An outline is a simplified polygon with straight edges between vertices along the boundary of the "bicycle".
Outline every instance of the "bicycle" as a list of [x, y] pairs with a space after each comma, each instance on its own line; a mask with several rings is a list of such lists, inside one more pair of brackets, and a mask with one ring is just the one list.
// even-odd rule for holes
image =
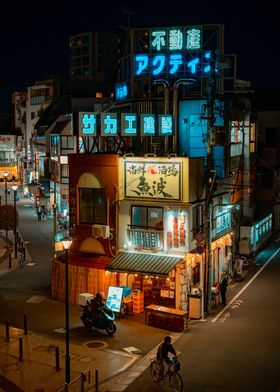
[[256, 265], [256, 261], [254, 257], [250, 255], [243, 255], [240, 254], [236, 255], [236, 257], [235, 262], [236, 260], [237, 262], [238, 258], [242, 260], [243, 264], [243, 266], [254, 266]]
[[152, 360], [151, 358], [150, 368], [150, 372], [153, 379], [157, 384], [160, 384], [160, 382], [165, 380], [168, 375], [168, 377], [169, 383], [172, 391], [175, 392], [182, 392], [183, 390], [183, 383], [181, 375], [179, 374], [180, 366], [180, 362], [177, 360], [173, 359], [172, 358], [167, 370], [161, 377], [160, 373], [160, 367], [158, 363], [157, 359], [153, 358]]

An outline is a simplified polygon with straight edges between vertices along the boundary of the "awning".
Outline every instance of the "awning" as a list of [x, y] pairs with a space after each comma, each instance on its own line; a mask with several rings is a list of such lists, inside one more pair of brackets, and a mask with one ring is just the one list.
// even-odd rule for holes
[[176, 264], [182, 260], [182, 257], [153, 255], [135, 252], [119, 252], [115, 259], [104, 269], [115, 272], [138, 273], [143, 273], [153, 275], [160, 275], [167, 276], [170, 271], [176, 266]]

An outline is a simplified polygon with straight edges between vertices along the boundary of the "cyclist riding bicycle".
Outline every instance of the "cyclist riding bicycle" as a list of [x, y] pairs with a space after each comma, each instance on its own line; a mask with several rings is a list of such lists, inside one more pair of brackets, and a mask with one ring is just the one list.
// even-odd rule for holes
[[175, 350], [171, 343], [171, 338], [170, 336], [166, 336], [163, 341], [159, 346], [157, 352], [157, 357], [156, 355], [158, 365], [160, 370], [159, 374], [162, 379], [164, 375], [164, 364], [168, 365], [169, 366], [172, 362], [171, 358], [167, 355], [170, 353], [175, 357], [173, 357], [176, 361], [177, 359], [177, 355]]

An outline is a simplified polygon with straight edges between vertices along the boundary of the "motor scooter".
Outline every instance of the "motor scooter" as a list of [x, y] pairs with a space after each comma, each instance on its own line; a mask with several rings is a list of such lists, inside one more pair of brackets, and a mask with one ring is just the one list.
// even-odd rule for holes
[[80, 317], [85, 327], [89, 329], [90, 330], [93, 328], [105, 330], [108, 334], [109, 335], [113, 335], [116, 331], [116, 326], [114, 322], [113, 322], [115, 319], [115, 315], [113, 311], [104, 304], [100, 309], [97, 316], [93, 322], [92, 317], [92, 313], [90, 301], [87, 301], [87, 305], [85, 306], [80, 305], [83, 310], [83, 312], [81, 316]]

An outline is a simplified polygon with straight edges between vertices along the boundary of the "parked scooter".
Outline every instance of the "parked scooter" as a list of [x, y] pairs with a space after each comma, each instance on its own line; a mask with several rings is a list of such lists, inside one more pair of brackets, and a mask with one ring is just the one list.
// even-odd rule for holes
[[82, 315], [80, 317], [85, 327], [89, 329], [90, 331], [93, 327], [95, 328], [105, 330], [108, 334], [109, 335], [113, 335], [116, 331], [116, 326], [114, 322], [113, 322], [115, 319], [115, 315], [111, 309], [109, 308], [104, 304], [103, 305], [97, 312], [96, 317], [92, 318], [92, 309], [91, 302], [87, 300], [87, 305], [85, 306], [79, 305], [82, 307], [83, 311]]

